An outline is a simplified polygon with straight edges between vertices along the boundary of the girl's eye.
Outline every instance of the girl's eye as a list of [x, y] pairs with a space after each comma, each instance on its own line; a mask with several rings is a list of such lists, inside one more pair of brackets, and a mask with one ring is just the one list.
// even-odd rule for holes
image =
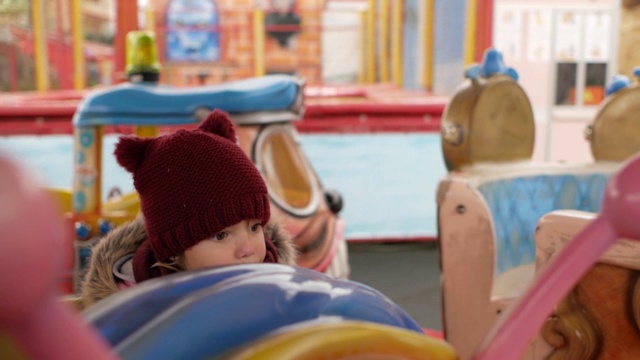
[[253, 232], [258, 232], [261, 228], [261, 223], [256, 223], [252, 225], [250, 229]]
[[228, 233], [223, 231], [216, 234], [214, 238], [217, 240], [221, 240], [225, 239], [228, 235]]

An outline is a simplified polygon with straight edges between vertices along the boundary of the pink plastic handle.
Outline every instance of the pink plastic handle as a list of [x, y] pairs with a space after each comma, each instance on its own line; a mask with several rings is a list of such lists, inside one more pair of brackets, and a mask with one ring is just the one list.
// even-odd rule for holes
[[611, 178], [605, 190], [601, 212], [598, 217], [577, 235], [549, 264], [536, 279], [519, 301], [512, 305], [491, 330], [472, 359], [479, 360], [505, 360], [518, 358], [552, 312], [554, 307], [570, 290], [607, 249], [619, 238], [626, 238], [640, 240], [640, 180], [640, 155], [631, 160], [616, 174]]
[[46, 195], [33, 175], [18, 166], [10, 160], [0, 155], [0, 286], [4, 295], [0, 297], [0, 327], [20, 345], [30, 358], [39, 359], [115, 359], [115, 356], [100, 336], [66, 305], [61, 302], [56, 291], [56, 283], [61, 278], [62, 266], [64, 260], [63, 241], [63, 230], [60, 217], [56, 211], [51, 199]]

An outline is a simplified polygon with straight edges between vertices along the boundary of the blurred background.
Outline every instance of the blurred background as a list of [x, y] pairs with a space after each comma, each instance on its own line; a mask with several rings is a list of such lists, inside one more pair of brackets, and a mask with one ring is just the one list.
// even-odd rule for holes
[[[36, 90], [39, 86], [48, 89], [69, 89], [80, 86], [109, 85], [125, 79], [117, 53], [120, 48], [118, 33], [137, 29], [149, 29], [157, 34], [159, 59], [162, 64], [161, 82], [179, 86], [216, 83], [268, 73], [294, 73], [304, 77], [310, 83], [394, 82], [407, 88], [432, 90], [449, 95], [459, 82], [463, 65], [478, 57], [490, 42], [490, 34], [481, 31], [471, 36], [469, 25], [489, 30], [492, 13], [489, 1], [361, 0], [357, 1], [331, 0], [152, 0], [127, 1], [106, 0], [4, 0], [0, 5], [0, 46], [3, 62], [0, 84], [2, 91]], [[73, 74], [80, 69], [70, 59], [74, 50], [83, 53], [83, 85]], [[38, 85], [37, 74], [42, 69], [48, 74]]]
[[[441, 329], [435, 191], [438, 181], [447, 174], [442, 157], [439, 126], [444, 106], [464, 80], [464, 69], [481, 61], [484, 51], [491, 46], [503, 52], [505, 63], [519, 70], [519, 83], [528, 95], [534, 112], [536, 137], [533, 160], [583, 162], [593, 160], [582, 132], [605, 98], [605, 87], [614, 74], [633, 75], [633, 68], [640, 63], [640, 51], [635, 45], [640, 38], [640, 1], [612, 0], [259, 0], [0, 0], [0, 104], [25, 95], [51, 100], [48, 113], [23, 115], [14, 107], [0, 107], [0, 148], [37, 168], [48, 187], [69, 187], [73, 179], [73, 145], [70, 123], [75, 104], [90, 91], [126, 82], [125, 34], [133, 30], [150, 30], [156, 35], [160, 84], [183, 88], [213, 85], [270, 74], [298, 75], [306, 81], [307, 113], [296, 123], [300, 144], [325, 187], [339, 190], [344, 199], [345, 236], [349, 246], [352, 278], [378, 288], [410, 312], [423, 326]], [[128, 177], [108, 156], [104, 159], [109, 173], [102, 191], [118, 186], [124, 191], [133, 190]], [[355, 107], [348, 112], [335, 112], [321, 119], [313, 116], [337, 104]], [[118, 135], [107, 134], [103, 145], [107, 155]]]

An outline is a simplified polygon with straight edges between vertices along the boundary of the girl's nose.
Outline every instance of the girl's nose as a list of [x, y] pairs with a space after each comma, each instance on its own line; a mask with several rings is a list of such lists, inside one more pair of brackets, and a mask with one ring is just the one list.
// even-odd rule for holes
[[247, 257], [251, 256], [257, 252], [255, 248], [250, 240], [250, 236], [249, 232], [243, 232], [238, 241], [237, 253], [237, 257], [241, 259]]

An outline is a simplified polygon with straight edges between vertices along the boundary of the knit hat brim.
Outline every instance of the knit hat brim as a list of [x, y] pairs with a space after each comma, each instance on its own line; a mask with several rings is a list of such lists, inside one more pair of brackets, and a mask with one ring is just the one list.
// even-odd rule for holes
[[195, 244], [200, 241], [213, 237], [227, 227], [248, 219], [259, 219], [264, 226], [270, 219], [270, 205], [268, 195], [263, 193], [250, 193], [239, 195], [216, 203], [204, 211], [198, 213], [179, 225], [161, 233], [154, 233], [153, 229], [149, 229], [149, 238], [154, 253], [159, 261], [167, 261], [173, 256], [184, 253], [189, 247], [185, 244]]

